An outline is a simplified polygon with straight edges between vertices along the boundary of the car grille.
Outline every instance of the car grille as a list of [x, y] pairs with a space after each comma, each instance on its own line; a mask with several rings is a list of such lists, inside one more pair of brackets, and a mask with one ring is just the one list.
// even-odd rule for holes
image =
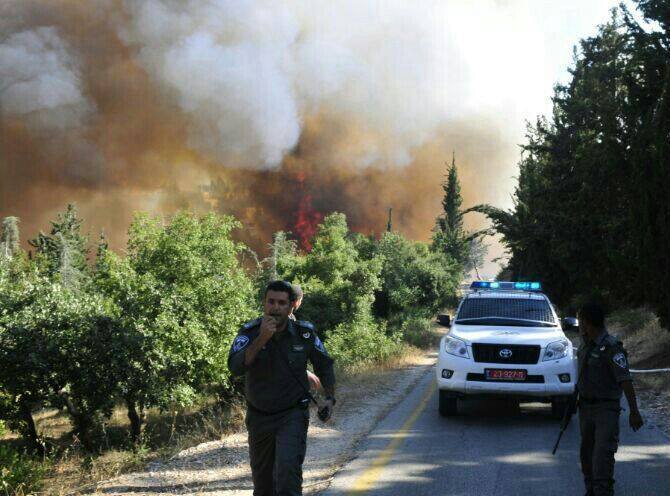
[[490, 382], [521, 383], [519, 384], [530, 383], [540, 384], [545, 383], [544, 376], [540, 375], [528, 375], [525, 381], [515, 380], [487, 380], [485, 374], [472, 373], [468, 373], [466, 377], [466, 381], [481, 382]]
[[[474, 343], [472, 346], [473, 354], [475, 362], [510, 364], [537, 364], [541, 348], [539, 345], [512, 345], [492, 344]], [[501, 355], [501, 350], [507, 350], [511, 351], [511, 355], [505, 357], [505, 352]]]

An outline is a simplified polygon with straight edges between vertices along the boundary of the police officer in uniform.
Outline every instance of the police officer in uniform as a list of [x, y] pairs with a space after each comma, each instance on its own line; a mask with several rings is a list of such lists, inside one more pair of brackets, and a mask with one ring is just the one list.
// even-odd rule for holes
[[304, 295], [302, 288], [299, 284], [292, 284], [293, 288], [296, 300], [295, 300], [293, 308], [291, 312], [290, 317], [294, 320], [296, 320], [294, 313], [300, 308]]
[[579, 418], [581, 437], [580, 458], [587, 496], [602, 496], [614, 494], [614, 455], [618, 448], [620, 401], [623, 391], [629, 406], [629, 424], [635, 432], [644, 424], [638, 408], [636, 397], [628, 365], [627, 355], [621, 343], [607, 332], [604, 322], [604, 312], [601, 306], [596, 304], [586, 304], [578, 311], [579, 327], [583, 342], [578, 353], [580, 375], [577, 386], [579, 393]]
[[[304, 294], [303, 290], [299, 284], [292, 284], [294, 292], [296, 298], [294, 303], [293, 308], [288, 318], [296, 322], [296, 319], [295, 313], [301, 306]], [[318, 390], [322, 389], [322, 385], [320, 380], [317, 375], [308, 370], [307, 371], [308, 382], [311, 389]]]
[[307, 372], [307, 360], [311, 361], [326, 393], [326, 417], [330, 417], [335, 401], [334, 394], [335, 380], [332, 361], [310, 322], [289, 319], [296, 297], [292, 284], [284, 281], [273, 281], [266, 287], [263, 303], [263, 316], [244, 325], [233, 342], [228, 356], [228, 367], [233, 375], [245, 375], [245, 394], [247, 402], [246, 424], [248, 432], [250, 459], [255, 496], [293, 496], [302, 494], [302, 464], [304, 460], [309, 419], [309, 400], [306, 393], [308, 387]]

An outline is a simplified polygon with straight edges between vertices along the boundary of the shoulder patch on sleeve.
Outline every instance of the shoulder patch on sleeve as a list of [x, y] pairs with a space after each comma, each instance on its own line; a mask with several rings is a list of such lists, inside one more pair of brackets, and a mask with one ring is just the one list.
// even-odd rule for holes
[[322, 354], [326, 354], [326, 351], [323, 343], [318, 336], [319, 335], [314, 334], [315, 339], [314, 344], [317, 350], [321, 352]]
[[614, 363], [618, 366], [623, 369], [626, 369], [628, 365], [627, 360], [624, 353], [623, 352], [619, 352], [614, 355], [612, 359]]
[[244, 324], [242, 327], [243, 330], [249, 330], [261, 324], [262, 320], [262, 317], [258, 317], [260, 318], [255, 319]]
[[296, 320], [296, 324], [301, 327], [314, 331], [315, 329], [314, 325], [311, 322], [302, 320]]
[[232, 346], [232, 353], [236, 353], [242, 350], [249, 344], [250, 340], [250, 339], [247, 335], [241, 334], [235, 338], [235, 339]]

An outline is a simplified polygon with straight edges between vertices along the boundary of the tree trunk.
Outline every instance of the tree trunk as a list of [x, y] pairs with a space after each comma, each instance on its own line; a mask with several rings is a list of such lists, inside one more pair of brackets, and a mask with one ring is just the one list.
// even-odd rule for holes
[[128, 410], [128, 417], [130, 421], [131, 425], [131, 440], [133, 445], [137, 445], [141, 438], [144, 417], [143, 412], [138, 413], [136, 401], [134, 399], [126, 398], [126, 402]]
[[32, 416], [31, 408], [27, 405], [21, 405], [21, 415], [24, 426], [24, 435], [27, 439], [31, 447], [43, 455], [45, 448], [44, 443], [42, 443], [37, 431], [35, 422]]
[[61, 389], [58, 393], [65, 404], [68, 411], [73, 421], [74, 427], [74, 432], [79, 438], [83, 446], [90, 451], [94, 449], [93, 443], [91, 439], [91, 431], [93, 426], [93, 422], [91, 418], [80, 411], [72, 401], [72, 400], [66, 390]]

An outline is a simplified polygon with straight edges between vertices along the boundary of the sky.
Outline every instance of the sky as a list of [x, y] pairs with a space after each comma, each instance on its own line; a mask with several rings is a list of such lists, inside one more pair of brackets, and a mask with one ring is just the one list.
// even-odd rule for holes
[[[261, 253], [279, 228], [307, 238], [311, 230], [301, 231], [306, 220], [315, 223], [332, 210], [345, 212], [354, 231], [379, 234], [386, 226], [388, 207], [394, 208], [394, 228], [413, 239], [428, 240], [439, 210], [446, 165], [455, 157], [461, 180], [465, 208], [483, 202], [510, 209], [526, 122], [550, 111], [554, 84], [567, 81], [575, 44], [609, 19], [614, 2], [602, 0], [418, 0], [258, 1], [238, 0], [6, 0], [0, 4], [0, 216], [18, 215], [24, 239], [35, 236], [68, 202], [75, 201], [93, 238], [104, 229], [114, 249], [124, 249], [128, 224], [138, 209], [165, 216], [180, 208], [233, 214], [245, 224], [238, 237]], [[502, 247], [491, 240], [490, 256], [481, 274], [494, 276]], [[474, 215], [465, 219], [468, 229], [483, 228], [485, 220]]]

